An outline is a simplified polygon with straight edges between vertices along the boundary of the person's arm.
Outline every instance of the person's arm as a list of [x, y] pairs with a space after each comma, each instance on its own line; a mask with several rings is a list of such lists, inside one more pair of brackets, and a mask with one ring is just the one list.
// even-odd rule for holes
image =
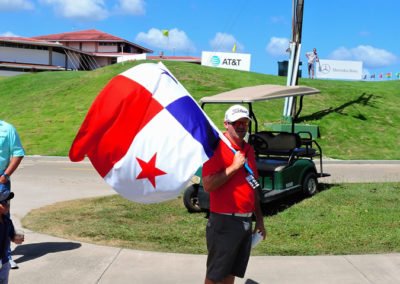
[[[260, 197], [258, 188], [256, 188], [255, 190], [254, 188], [255, 199], [254, 210], [253, 212], [256, 218], [256, 222], [255, 227], [253, 233], [257, 232], [257, 231], [261, 233], [263, 237], [264, 241], [266, 237], [266, 233], [263, 220], [263, 216], [262, 212], [261, 207]], [[248, 153], [248, 163], [251, 169], [253, 170], [255, 179], [256, 178], [258, 178], [258, 174], [255, 159], [254, 147], [253, 149], [252, 147]]]
[[264, 227], [264, 225], [262, 211], [261, 209], [259, 196], [258, 191], [259, 190], [255, 189], [255, 207], [254, 214], [256, 218], [256, 222], [255, 227], [253, 233], [258, 232], [256, 231], [260, 232], [263, 237], [264, 241], [266, 237], [265, 225]]
[[245, 156], [239, 151], [238, 150], [235, 154], [232, 164], [228, 167], [221, 171], [215, 174], [208, 175], [203, 177], [203, 186], [206, 192], [211, 192], [218, 188], [225, 183], [244, 165], [245, 161]]
[[[23, 156], [19, 156], [21, 157], [13, 157], [10, 162], [9, 166], [7, 168], [4, 172], [7, 176], [11, 176], [16, 169], [17, 169], [21, 162], [23, 158]], [[1, 175], [0, 178], [0, 183], [5, 183], [9, 180], [3, 175]]]

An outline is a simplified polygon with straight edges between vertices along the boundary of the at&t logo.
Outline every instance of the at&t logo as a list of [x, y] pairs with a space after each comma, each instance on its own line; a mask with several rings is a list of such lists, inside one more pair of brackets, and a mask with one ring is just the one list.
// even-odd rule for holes
[[213, 56], [210, 58], [210, 62], [212, 66], [218, 66], [220, 63], [220, 58], [217, 56]]

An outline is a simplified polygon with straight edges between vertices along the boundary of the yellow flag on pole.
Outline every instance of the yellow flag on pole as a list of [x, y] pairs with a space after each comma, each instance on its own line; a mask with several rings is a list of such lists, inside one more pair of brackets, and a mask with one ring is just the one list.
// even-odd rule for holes
[[162, 30], [163, 37], [164, 36], [169, 37], [169, 31], [167, 30]]
[[232, 49], [232, 52], [236, 52], [236, 45], [235, 43]]

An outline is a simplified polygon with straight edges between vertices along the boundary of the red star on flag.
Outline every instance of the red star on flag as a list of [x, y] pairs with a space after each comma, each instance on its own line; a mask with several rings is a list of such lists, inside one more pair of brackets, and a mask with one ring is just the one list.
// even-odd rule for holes
[[142, 170], [136, 179], [140, 179], [147, 178], [152, 184], [155, 189], [156, 187], [155, 182], [155, 178], [156, 176], [165, 175], [166, 173], [160, 169], [156, 168], [156, 157], [157, 153], [155, 153], [148, 163], [138, 158], [136, 158]]

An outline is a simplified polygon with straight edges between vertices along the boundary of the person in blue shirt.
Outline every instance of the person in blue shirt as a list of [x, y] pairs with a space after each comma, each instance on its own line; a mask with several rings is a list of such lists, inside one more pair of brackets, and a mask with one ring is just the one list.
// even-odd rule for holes
[[[0, 185], [6, 187], [11, 193], [11, 185], [10, 178], [13, 173], [18, 167], [22, 160], [25, 154], [24, 150], [21, 144], [20, 139], [16, 130], [12, 125], [4, 121], [0, 120]], [[8, 254], [11, 266], [11, 268], [18, 268], [17, 264], [11, 259], [11, 251], [12, 250], [8, 249]], [[8, 243], [10, 247], [10, 243], [8, 242]]]

